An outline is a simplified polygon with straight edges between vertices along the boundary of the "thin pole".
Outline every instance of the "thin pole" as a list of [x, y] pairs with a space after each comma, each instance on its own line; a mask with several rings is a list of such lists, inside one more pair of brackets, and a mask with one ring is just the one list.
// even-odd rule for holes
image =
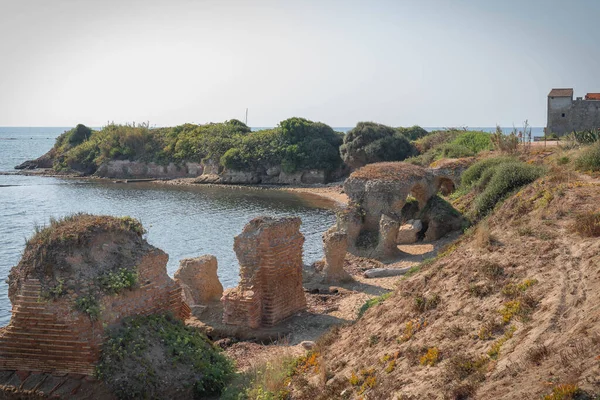
[[248, 115], [248, 108], [246, 108], [245, 120], [245, 124], [247, 125]]

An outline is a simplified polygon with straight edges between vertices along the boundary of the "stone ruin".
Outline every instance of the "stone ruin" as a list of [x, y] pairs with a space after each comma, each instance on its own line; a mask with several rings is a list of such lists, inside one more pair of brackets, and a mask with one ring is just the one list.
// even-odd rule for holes
[[219, 301], [223, 293], [223, 287], [218, 278], [217, 271], [218, 266], [216, 257], [209, 255], [205, 255], [200, 257], [181, 260], [179, 269], [175, 272], [174, 277], [175, 281], [183, 288], [184, 299], [189, 306], [206, 305], [216, 301]]
[[[339, 215], [334, 231], [343, 232], [347, 235], [348, 251], [355, 255], [383, 260], [396, 258], [403, 254], [398, 248], [399, 231], [404, 222], [402, 212], [409, 195], [413, 196], [418, 204], [417, 211], [423, 210], [430, 200], [441, 190], [451, 192], [460, 181], [460, 175], [466, 166], [437, 168], [426, 168], [402, 162], [386, 162], [366, 165], [351, 174], [344, 184], [344, 190], [350, 200], [349, 206]], [[437, 229], [438, 234], [444, 230]], [[428, 237], [433, 240], [439, 237]], [[427, 229], [423, 224], [421, 229]], [[411, 224], [417, 224], [414, 220]], [[400, 237], [405, 237], [402, 233]]]
[[[167, 275], [166, 266], [168, 256], [163, 251], [148, 244], [142, 237], [143, 229], [138, 222], [129, 218], [104, 217], [88, 215], [77, 215], [54, 223], [29, 240], [19, 264], [12, 269], [9, 276], [9, 297], [12, 304], [12, 316], [9, 325], [0, 329], [0, 370], [34, 371], [58, 374], [73, 374], [92, 375], [100, 354], [100, 349], [105, 337], [105, 329], [114, 326], [126, 317], [164, 312], [170, 312], [182, 319], [189, 317], [190, 309], [182, 300], [181, 287]], [[120, 290], [111, 284], [110, 276], [126, 270], [138, 275], [133, 287]]]
[[301, 223], [300, 218], [294, 217], [276, 218], [260, 217], [252, 220], [244, 228], [241, 234], [235, 237], [234, 248], [240, 264], [240, 282], [237, 287], [226, 290], [222, 298], [223, 308], [223, 322], [230, 325], [245, 326], [253, 329], [272, 326], [298, 312], [306, 309], [307, 305], [302, 283], [302, 249], [305, 237], [298, 231]]
[[338, 231], [333, 227], [323, 234], [323, 246], [324, 254], [323, 281], [325, 283], [334, 283], [351, 281], [352, 277], [344, 270], [344, 263], [348, 246], [347, 233], [340, 231]]

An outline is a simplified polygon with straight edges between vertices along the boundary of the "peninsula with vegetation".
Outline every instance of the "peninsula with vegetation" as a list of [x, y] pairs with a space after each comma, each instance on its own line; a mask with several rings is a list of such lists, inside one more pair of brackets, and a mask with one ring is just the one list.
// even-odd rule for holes
[[166, 274], [167, 254], [145, 241], [145, 230], [136, 219], [80, 214], [52, 221], [27, 241], [21, 262], [11, 270], [7, 285], [14, 313], [8, 326], [0, 329], [0, 392], [4, 398], [113, 398], [302, 399], [536, 399], [553, 400], [600, 399], [600, 155], [600, 136], [597, 131], [574, 132], [551, 146], [529, 142], [527, 129], [507, 135], [455, 129], [428, 132], [420, 128], [394, 128], [370, 122], [360, 123], [344, 136], [322, 123], [292, 117], [273, 129], [253, 132], [240, 121], [151, 129], [147, 126], [109, 125], [96, 132], [82, 125], [64, 133], [47, 154], [20, 167], [107, 177], [193, 178], [196, 183], [314, 183], [340, 179], [348, 201], [337, 213], [336, 223], [323, 234], [323, 260], [305, 266], [302, 257], [304, 238], [299, 217], [254, 217], [235, 238], [233, 248], [240, 265], [240, 285], [224, 290], [217, 277], [218, 260], [209, 254], [183, 260], [173, 279]]

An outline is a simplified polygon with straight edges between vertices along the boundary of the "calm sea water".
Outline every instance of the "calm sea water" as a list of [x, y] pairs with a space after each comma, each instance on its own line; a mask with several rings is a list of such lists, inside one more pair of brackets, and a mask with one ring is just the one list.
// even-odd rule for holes
[[[11, 267], [18, 263], [25, 245], [25, 239], [33, 234], [35, 225], [43, 225], [52, 217], [58, 217], [77, 212], [122, 216], [129, 215], [140, 219], [148, 231], [147, 240], [170, 255], [167, 268], [171, 277], [176, 270], [180, 259], [207, 254], [215, 254], [219, 263], [219, 276], [225, 288], [235, 286], [238, 281], [239, 266], [233, 250], [233, 237], [240, 233], [249, 220], [259, 215], [282, 216], [299, 216], [302, 220], [301, 232], [305, 235], [304, 263], [312, 263], [322, 257], [321, 234], [335, 222], [334, 213], [322, 204], [288, 192], [220, 187], [197, 186], [193, 187], [159, 186], [151, 184], [128, 184], [94, 183], [83, 180], [11, 175], [0, 175], [0, 326], [6, 325], [10, 318], [11, 305], [7, 297], [7, 286], [5, 282]], [[26, 160], [38, 157], [51, 148], [56, 137], [67, 128], [0, 128], [0, 172], [14, 172], [14, 166]]]

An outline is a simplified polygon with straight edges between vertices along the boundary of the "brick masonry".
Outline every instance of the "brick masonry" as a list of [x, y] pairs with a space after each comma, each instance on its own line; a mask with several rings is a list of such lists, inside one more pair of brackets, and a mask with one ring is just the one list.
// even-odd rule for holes
[[10, 297], [13, 304], [11, 321], [7, 327], [0, 329], [0, 370], [12, 370], [41, 372], [57, 374], [73, 374], [92, 375], [100, 354], [100, 349], [105, 337], [105, 328], [113, 326], [124, 318], [135, 315], [145, 315], [169, 311], [180, 318], [185, 319], [190, 316], [190, 309], [182, 300], [181, 287], [166, 274], [167, 255], [160, 250], [152, 247], [143, 257], [137, 269], [139, 286], [116, 295], [104, 295], [99, 298], [102, 310], [98, 320], [93, 321], [85, 314], [74, 308], [76, 295], [69, 293], [55, 300], [43, 300], [40, 280], [24, 277], [15, 296]]
[[222, 298], [224, 308], [223, 323], [258, 328], [262, 326], [272, 326], [299, 311], [306, 309], [306, 300], [302, 284], [302, 249], [304, 237], [299, 230], [301, 219], [292, 217], [280, 218], [259, 217], [249, 222], [241, 234], [235, 237], [234, 248], [240, 264], [240, 284], [235, 288], [226, 290]]

